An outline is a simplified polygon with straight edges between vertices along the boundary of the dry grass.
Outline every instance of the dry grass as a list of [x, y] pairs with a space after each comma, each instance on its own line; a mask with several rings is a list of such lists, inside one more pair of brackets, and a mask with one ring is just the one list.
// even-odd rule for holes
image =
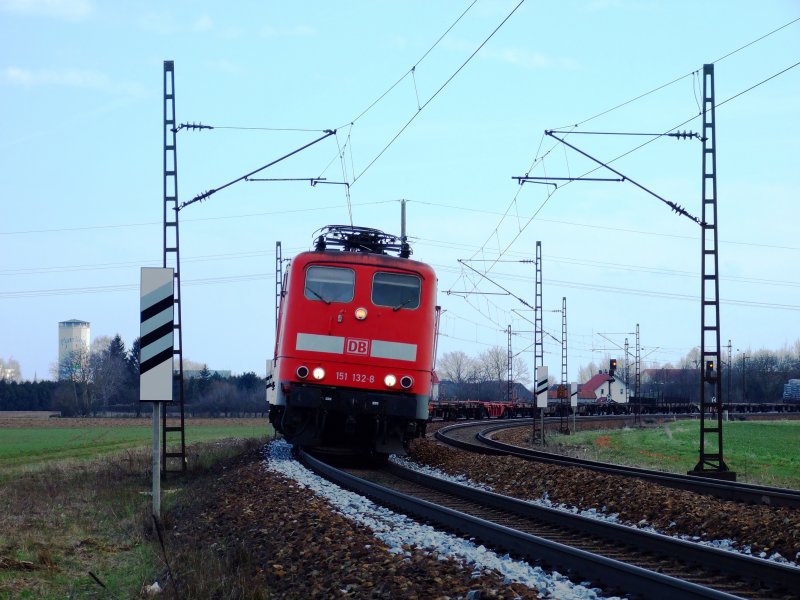
[[[90, 598], [94, 597], [134, 598], [143, 595], [143, 588], [162, 576], [165, 568], [152, 526], [150, 489], [152, 480], [150, 451], [137, 449], [124, 451], [101, 459], [76, 463], [55, 463], [3, 482], [0, 486], [0, 598]], [[187, 473], [162, 482], [162, 507], [168, 507], [179, 489], [191, 480], [206, 475], [214, 463], [255, 444], [262, 445], [264, 440], [225, 440], [187, 447]], [[90, 574], [95, 575], [107, 588], [102, 587]]]
[[87, 573], [92, 570], [101, 580], [122, 554], [148, 543], [141, 524], [148, 511], [148, 501], [138, 493], [146, 487], [149, 458], [144, 452], [129, 451], [108, 459], [77, 464], [55, 464], [5, 482], [0, 495], [0, 557], [8, 562], [0, 574], [0, 595], [23, 596], [26, 590], [33, 597], [57, 597], [62, 590], [68, 594], [102, 589]]

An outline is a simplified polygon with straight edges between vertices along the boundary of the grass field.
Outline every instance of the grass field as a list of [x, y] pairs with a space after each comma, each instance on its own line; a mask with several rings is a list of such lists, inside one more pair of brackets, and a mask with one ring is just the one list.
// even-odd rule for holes
[[[651, 428], [579, 432], [572, 435], [557, 435], [549, 439], [550, 444], [568, 447], [582, 457], [684, 473], [695, 466], [699, 458], [699, 420], [682, 420], [665, 423]], [[800, 489], [800, 420], [787, 421], [735, 421], [723, 423], [724, 459], [729, 468], [737, 473], [737, 480]], [[707, 451], [716, 451], [717, 437], [706, 439]]]
[[[0, 599], [125, 598], [145, 598], [144, 587], [163, 577], [165, 568], [151, 519], [151, 423], [149, 419], [29, 419], [19, 416], [0, 420]], [[210, 466], [247, 448], [263, 445], [271, 434], [265, 419], [193, 419], [186, 422], [188, 472], [184, 475], [171, 475], [162, 482], [162, 511], [166, 511], [176, 500], [187, 482], [207, 475]]]
[[[152, 441], [152, 419], [44, 419], [4, 418], [0, 417], [0, 481], [13, 474], [55, 461], [94, 459], [111, 453], [139, 448], [150, 448]], [[265, 419], [187, 419], [185, 423], [186, 443], [191, 444], [229, 438], [251, 438], [271, 435], [272, 429]], [[176, 434], [171, 433], [169, 440], [179, 440]]]

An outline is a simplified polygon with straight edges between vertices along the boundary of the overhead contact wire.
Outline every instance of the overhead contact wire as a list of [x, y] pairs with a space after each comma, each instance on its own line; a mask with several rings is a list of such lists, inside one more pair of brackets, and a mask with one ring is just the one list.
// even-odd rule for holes
[[430, 53], [467, 13], [476, 3], [478, 0], [474, 0], [450, 26], [410, 69], [405, 73], [382, 94], [349, 123], [352, 125], [368, 112], [387, 95], [412, 72]]
[[[678, 77], [670, 81], [631, 99], [599, 113], [573, 125], [566, 125], [555, 129], [562, 129], [566, 127], [576, 127], [618, 109], [667, 87], [687, 77], [694, 75], [698, 71], [694, 71]], [[771, 31], [752, 41], [747, 43], [717, 59], [711, 63], [718, 63], [780, 31], [785, 28], [800, 21], [800, 16]]]
[[370, 162], [353, 181], [354, 185], [371, 167], [393, 144], [398, 138], [417, 117], [439, 94], [460, 72], [513, 15], [526, 0], [521, 0], [503, 20], [478, 47], [438, 89], [419, 109], [406, 123], [382, 150]]
[[[614, 158], [605, 164], [611, 164], [620, 159], [640, 149], [645, 146], [692, 121], [700, 115], [695, 115], [665, 132]], [[715, 105], [716, 108], [750, 91], [800, 65], [799, 61], [777, 73], [742, 91], [727, 99]], [[547, 203], [553, 194], [549, 193], [548, 197], [541, 204], [521, 230], [498, 256], [498, 258], [503, 256], [535, 218]], [[598, 166], [584, 173], [578, 178], [582, 178], [604, 167]], [[562, 188], [572, 182], [567, 182], [561, 186]]]
[[348, 139], [345, 143], [344, 147], [341, 146], [339, 142], [338, 135], [336, 137], [337, 146], [339, 150], [339, 155], [342, 172], [343, 180], [345, 183], [345, 194], [349, 218], [351, 228], [353, 225], [353, 220], [351, 200], [350, 187], [347, 176], [347, 171], [345, 158], [345, 151], [350, 138], [348, 133]]

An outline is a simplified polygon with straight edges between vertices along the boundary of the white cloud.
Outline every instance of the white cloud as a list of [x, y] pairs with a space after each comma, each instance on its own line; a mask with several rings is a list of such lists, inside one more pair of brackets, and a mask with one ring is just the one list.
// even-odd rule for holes
[[237, 39], [243, 36], [241, 28], [221, 25], [207, 14], [201, 14], [191, 20], [186, 20], [172, 12], [165, 10], [142, 13], [137, 20], [140, 27], [146, 31], [158, 35], [181, 35], [192, 34], [203, 35], [208, 34], [223, 39]]
[[[575, 70], [579, 68], [579, 63], [574, 59], [566, 57], [554, 57], [538, 52], [526, 49], [511, 47], [494, 47], [487, 45], [480, 50], [476, 56], [477, 59], [502, 62], [525, 69], [532, 70], [558, 69], [563, 70]], [[465, 53], [471, 54], [476, 48], [476, 44], [458, 40], [445, 41], [446, 47]]]
[[406, 37], [398, 35], [393, 35], [389, 37], [389, 47], [392, 48], [402, 50], [408, 49], [410, 45], [408, 40]]
[[647, 11], [656, 8], [652, 2], [645, 2], [634, 0], [592, 0], [585, 5], [585, 10], [589, 12], [596, 12], [610, 10], [626, 10]]
[[285, 27], [277, 28], [268, 25], [262, 28], [261, 35], [265, 37], [310, 37], [316, 35], [316, 30], [310, 26], [302, 25], [298, 25], [290, 27]]
[[241, 75], [247, 73], [247, 69], [239, 63], [224, 59], [218, 59], [209, 63], [209, 68], [222, 73], [234, 75]]
[[214, 26], [212, 19], [206, 15], [201, 15], [193, 24], [191, 29], [195, 32], [206, 32], [212, 30]]
[[0, 0], [0, 10], [23, 15], [41, 16], [72, 21], [78, 21], [87, 18], [93, 11], [93, 6], [89, 0]]
[[137, 96], [145, 94], [145, 90], [141, 85], [134, 83], [113, 81], [106, 75], [93, 70], [81, 69], [47, 69], [33, 70], [16, 67], [7, 67], [0, 72], [0, 84], [33, 87], [66, 87], [98, 90], [109, 93]]

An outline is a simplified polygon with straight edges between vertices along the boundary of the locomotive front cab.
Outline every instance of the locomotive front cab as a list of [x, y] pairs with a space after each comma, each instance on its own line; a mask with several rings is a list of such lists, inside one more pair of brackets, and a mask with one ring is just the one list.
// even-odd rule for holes
[[276, 429], [297, 445], [368, 449], [383, 454], [403, 451], [404, 442], [424, 432], [431, 392], [435, 314], [436, 279], [433, 270], [423, 263], [374, 254], [324, 251], [301, 253], [291, 264], [281, 305], [277, 346], [273, 372], [275, 388], [270, 397], [270, 419]]

